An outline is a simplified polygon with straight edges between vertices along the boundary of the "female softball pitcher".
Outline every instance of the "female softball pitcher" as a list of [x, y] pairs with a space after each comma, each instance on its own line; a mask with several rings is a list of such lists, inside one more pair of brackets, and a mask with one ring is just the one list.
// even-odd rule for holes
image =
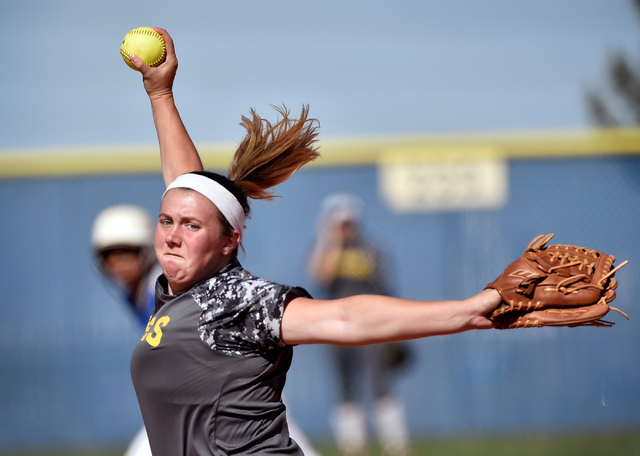
[[313, 300], [304, 289], [258, 278], [242, 267], [237, 258], [250, 208], [249, 199], [269, 199], [271, 188], [286, 180], [297, 169], [318, 156], [314, 146], [318, 127], [304, 107], [298, 119], [291, 119], [286, 109], [279, 110], [282, 119], [273, 126], [253, 112], [241, 123], [248, 132], [236, 151], [227, 176], [203, 171], [199, 156], [180, 118], [173, 97], [172, 86], [178, 65], [171, 37], [164, 29], [155, 29], [166, 39], [167, 61], [153, 69], [134, 56], [131, 61], [141, 73], [150, 100], [159, 142], [163, 177], [168, 188], [162, 196], [155, 236], [155, 251], [163, 271], [156, 284], [156, 305], [145, 334], [132, 354], [131, 371], [153, 456], [206, 455], [302, 455], [301, 449], [289, 433], [282, 393], [295, 345], [321, 343], [351, 346], [412, 339], [494, 327], [486, 315], [500, 304], [500, 296], [495, 290], [485, 290], [468, 299], [457, 301], [418, 301], [373, 295], [363, 295], [331, 300]]

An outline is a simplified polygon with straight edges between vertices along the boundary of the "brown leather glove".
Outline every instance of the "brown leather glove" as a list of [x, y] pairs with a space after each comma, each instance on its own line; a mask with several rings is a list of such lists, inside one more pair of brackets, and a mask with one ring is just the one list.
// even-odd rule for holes
[[625, 265], [627, 261], [614, 268], [615, 257], [588, 248], [565, 245], [545, 246], [555, 234], [539, 235], [532, 240], [521, 257], [507, 267], [499, 277], [485, 287], [495, 289], [500, 293], [503, 303], [488, 317], [494, 322], [497, 329], [509, 329], [525, 327], [564, 326], [611, 326], [615, 323], [601, 320], [610, 310], [617, 311], [628, 319], [625, 313], [609, 305], [616, 296], [617, 281], [613, 277], [616, 271]]

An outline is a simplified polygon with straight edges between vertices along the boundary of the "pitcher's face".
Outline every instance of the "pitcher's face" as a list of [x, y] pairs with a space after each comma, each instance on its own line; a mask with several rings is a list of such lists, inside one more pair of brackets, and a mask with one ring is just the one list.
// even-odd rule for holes
[[185, 292], [193, 285], [211, 276], [223, 268], [230, 260], [230, 255], [237, 245], [237, 239], [224, 235], [219, 218], [219, 212], [215, 205], [204, 196], [194, 191], [182, 189], [172, 189], [165, 194], [161, 204], [159, 219], [155, 234], [155, 249], [158, 260], [168, 280], [171, 294], [179, 294]]

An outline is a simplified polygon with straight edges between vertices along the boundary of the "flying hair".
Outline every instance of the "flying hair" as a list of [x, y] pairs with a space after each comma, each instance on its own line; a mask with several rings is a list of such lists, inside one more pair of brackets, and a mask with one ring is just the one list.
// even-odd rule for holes
[[290, 119], [288, 108], [272, 106], [283, 117], [274, 125], [262, 118], [251, 108], [251, 119], [243, 115], [241, 124], [248, 132], [236, 150], [228, 172], [228, 178], [250, 199], [273, 200], [273, 188], [286, 180], [301, 167], [320, 156], [315, 145], [319, 127], [318, 119], [308, 118], [309, 107], [303, 105], [299, 119]]

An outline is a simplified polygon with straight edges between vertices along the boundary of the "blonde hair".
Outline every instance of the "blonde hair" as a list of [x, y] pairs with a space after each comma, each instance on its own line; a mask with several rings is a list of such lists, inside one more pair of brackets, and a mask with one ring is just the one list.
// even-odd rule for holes
[[301, 167], [320, 156], [315, 145], [320, 123], [315, 119], [308, 117], [309, 107], [303, 105], [299, 119], [290, 119], [288, 109], [272, 106], [283, 117], [273, 125], [268, 121], [262, 118], [251, 108], [251, 119], [243, 115], [241, 124], [248, 132], [237, 148], [228, 172], [228, 178], [247, 197], [253, 199], [271, 200], [273, 196], [272, 188], [285, 181]]
[[[308, 106], [303, 106], [299, 119], [290, 119], [288, 109], [273, 106], [283, 118], [274, 125], [258, 116], [255, 110], [251, 109], [251, 120], [243, 115], [241, 124], [248, 132], [238, 147], [229, 168], [228, 177], [208, 171], [199, 171], [192, 173], [205, 176], [217, 182], [233, 194], [242, 207], [246, 218], [250, 218], [250, 207], [248, 199], [272, 200], [274, 195], [272, 188], [285, 181], [302, 166], [320, 156], [315, 145], [320, 123], [315, 119], [308, 118]], [[220, 220], [224, 234], [230, 236], [234, 229], [226, 218], [220, 213]]]

